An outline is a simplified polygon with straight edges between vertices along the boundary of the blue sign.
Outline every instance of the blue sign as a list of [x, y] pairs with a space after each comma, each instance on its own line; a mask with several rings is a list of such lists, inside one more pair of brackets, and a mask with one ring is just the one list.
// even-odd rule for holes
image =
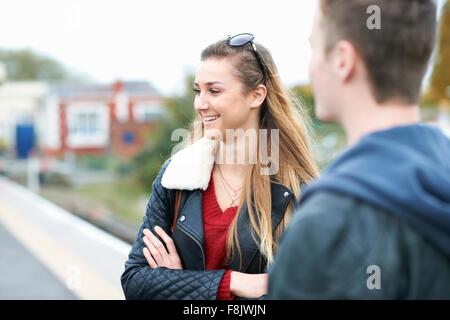
[[16, 147], [17, 157], [20, 159], [25, 159], [29, 156], [31, 151], [35, 148], [35, 133], [33, 124], [18, 124], [16, 127]]
[[122, 138], [123, 143], [129, 145], [133, 144], [135, 140], [135, 136], [134, 132], [133, 132], [128, 131], [123, 133]]

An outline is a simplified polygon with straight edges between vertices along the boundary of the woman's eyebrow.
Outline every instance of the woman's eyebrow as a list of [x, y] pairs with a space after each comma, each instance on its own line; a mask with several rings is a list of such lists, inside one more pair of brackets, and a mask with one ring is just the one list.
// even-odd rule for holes
[[[223, 83], [219, 81], [212, 81], [205, 83], [206, 86], [210, 86], [216, 84], [222, 84], [223, 86]], [[195, 86], [199, 86], [199, 85], [196, 81], [194, 84]]]

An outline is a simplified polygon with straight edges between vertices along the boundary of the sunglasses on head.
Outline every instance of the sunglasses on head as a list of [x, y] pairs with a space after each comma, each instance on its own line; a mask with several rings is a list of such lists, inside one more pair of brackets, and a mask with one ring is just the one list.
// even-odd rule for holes
[[265, 81], [267, 75], [264, 66], [263, 62], [258, 52], [255, 44], [253, 41], [255, 37], [252, 34], [248, 33], [243, 33], [236, 35], [232, 36], [228, 36], [227, 43], [229, 46], [234, 47], [241, 47], [247, 44], [251, 44], [257, 60], [260, 66]]

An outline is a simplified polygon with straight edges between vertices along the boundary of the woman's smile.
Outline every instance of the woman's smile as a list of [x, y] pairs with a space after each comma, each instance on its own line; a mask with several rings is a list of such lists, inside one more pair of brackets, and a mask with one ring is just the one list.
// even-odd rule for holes
[[208, 126], [212, 125], [219, 117], [220, 119], [220, 116], [219, 115], [215, 115], [213, 116], [204, 116], [203, 119], [203, 123], [205, 127]]

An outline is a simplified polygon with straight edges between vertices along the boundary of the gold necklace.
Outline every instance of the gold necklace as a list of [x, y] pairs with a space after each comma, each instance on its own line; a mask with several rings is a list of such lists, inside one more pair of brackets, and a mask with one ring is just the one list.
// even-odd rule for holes
[[[230, 207], [235, 207], [237, 206], [236, 201], [239, 196], [238, 192], [242, 189], [242, 186], [236, 190], [231, 187], [225, 179], [220, 168], [220, 166], [217, 166], [218, 168], [219, 173], [221, 177], [222, 183], [224, 187], [225, 190], [232, 201], [231, 202]], [[232, 192], [232, 194], [229, 192], [228, 187]]]

